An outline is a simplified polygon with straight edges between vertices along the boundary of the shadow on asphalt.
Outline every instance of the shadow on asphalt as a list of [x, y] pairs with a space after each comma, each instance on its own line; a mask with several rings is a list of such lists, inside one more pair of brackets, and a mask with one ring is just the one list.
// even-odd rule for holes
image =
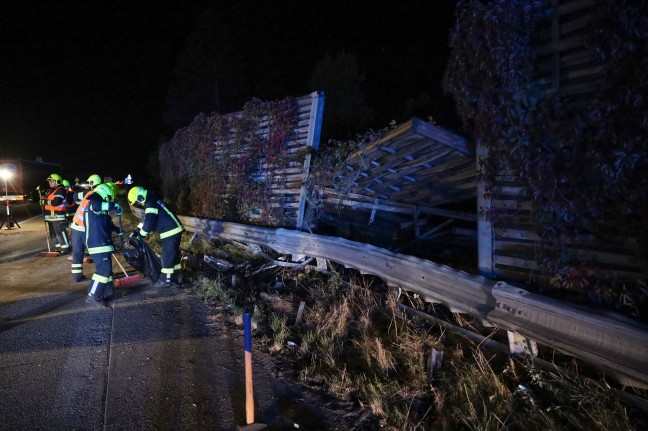
[[52, 312], [85, 296], [85, 291], [81, 292], [73, 292], [58, 296], [45, 304], [33, 308], [9, 320], [0, 323], [0, 333], [27, 322], [31, 319]]

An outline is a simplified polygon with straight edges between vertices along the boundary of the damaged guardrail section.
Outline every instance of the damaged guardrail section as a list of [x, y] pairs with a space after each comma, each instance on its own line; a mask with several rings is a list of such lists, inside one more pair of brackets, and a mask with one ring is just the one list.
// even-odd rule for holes
[[511, 331], [567, 354], [581, 359], [603, 370], [622, 384], [648, 389], [648, 327], [613, 314], [601, 313], [528, 292], [501, 282], [495, 282], [484, 277], [471, 275], [427, 260], [395, 253], [370, 245], [335, 237], [328, 237], [287, 229], [275, 229], [211, 220], [179, 216], [187, 230], [207, 237], [263, 245], [282, 253], [304, 255], [333, 261], [363, 273], [379, 277], [389, 285], [421, 295], [427, 302], [444, 304], [454, 312], [470, 314], [486, 326], [492, 326]]

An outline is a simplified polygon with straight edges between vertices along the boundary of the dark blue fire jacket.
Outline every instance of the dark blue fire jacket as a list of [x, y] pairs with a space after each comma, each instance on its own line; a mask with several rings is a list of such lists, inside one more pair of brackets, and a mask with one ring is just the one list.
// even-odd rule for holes
[[184, 229], [181, 223], [177, 218], [166, 206], [164, 202], [155, 195], [152, 191], [148, 191], [146, 200], [144, 204], [145, 212], [143, 220], [137, 227], [141, 236], [144, 237], [152, 231], [159, 232], [160, 240], [176, 234], [181, 233]]
[[120, 229], [113, 224], [109, 211], [114, 210], [115, 206], [114, 202], [105, 202], [98, 193], [93, 193], [87, 197], [89, 201], [84, 216], [86, 239], [86, 245], [89, 254], [114, 252], [114, 247], [111, 236], [113, 232], [120, 233]]

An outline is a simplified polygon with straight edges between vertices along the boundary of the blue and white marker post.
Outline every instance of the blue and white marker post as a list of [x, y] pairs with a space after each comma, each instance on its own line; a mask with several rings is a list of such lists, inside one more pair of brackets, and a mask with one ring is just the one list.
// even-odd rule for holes
[[244, 315], [244, 336], [245, 354], [244, 358], [245, 368], [246, 394], [246, 422], [248, 425], [254, 423], [254, 410], [253, 387], [252, 364], [251, 337], [251, 316], [249, 312], [245, 312]]
[[255, 424], [254, 421], [254, 397], [253, 388], [252, 365], [252, 354], [251, 331], [251, 314], [247, 312], [243, 314], [244, 326], [244, 334], [245, 356], [244, 355], [245, 371], [246, 399], [246, 426], [238, 426], [237, 430], [254, 431], [264, 429], [267, 425], [261, 423]]

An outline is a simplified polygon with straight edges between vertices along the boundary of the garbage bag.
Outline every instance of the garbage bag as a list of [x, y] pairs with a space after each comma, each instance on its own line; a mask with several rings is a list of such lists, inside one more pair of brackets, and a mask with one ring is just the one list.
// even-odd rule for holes
[[161, 261], [157, 256], [143, 240], [141, 240], [141, 251], [143, 258], [144, 265], [143, 272], [147, 276], [154, 282], [158, 280], [162, 267]]
[[122, 252], [125, 259], [131, 267], [135, 268], [138, 272], [144, 272], [144, 263], [142, 254], [141, 249], [140, 240], [130, 237], [125, 244], [122, 244]]
[[123, 251], [124, 257], [131, 266], [148, 277], [154, 282], [158, 280], [162, 266], [160, 260], [157, 256], [143, 240], [132, 237], [130, 237], [127, 244], [124, 244]]

